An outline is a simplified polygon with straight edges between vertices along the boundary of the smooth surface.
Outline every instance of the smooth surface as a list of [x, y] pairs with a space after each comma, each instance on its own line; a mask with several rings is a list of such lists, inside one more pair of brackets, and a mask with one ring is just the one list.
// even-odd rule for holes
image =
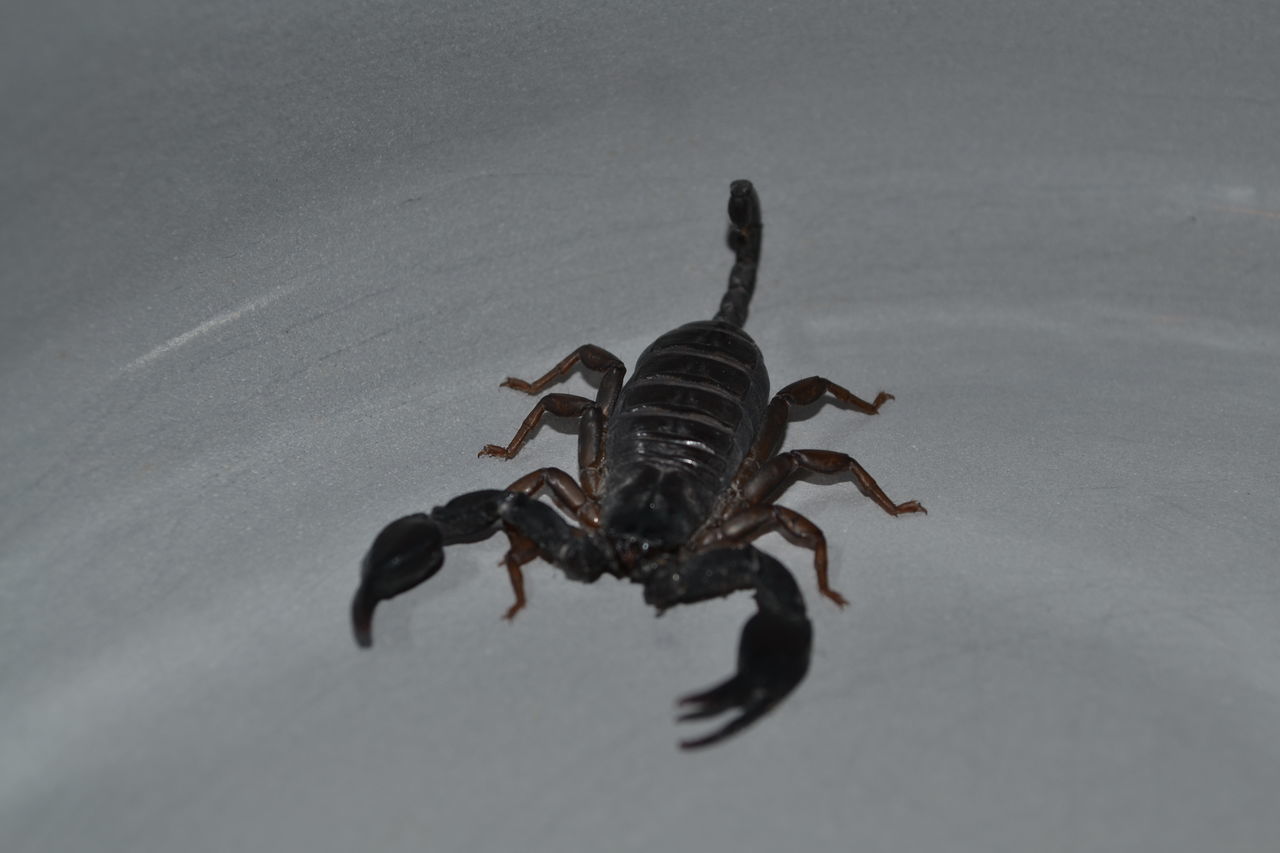
[[[1280, 832], [1280, 463], [1280, 159], [1280, 8], [1274, 3], [941, 2], [804, 4], [802, 11], [744, 0], [645, 11], [641, 4], [173, 3], [10, 3], [0, 27], [0, 288], [0, 848], [24, 851], [651, 851], [656, 850], [1271, 851]], [[869, 397], [882, 387], [898, 395], [876, 419], [829, 407], [792, 426], [790, 445], [852, 452], [896, 500], [921, 499], [930, 515], [890, 519], [848, 485], [796, 485], [784, 502], [825, 527], [845, 612], [816, 596], [807, 554], [772, 536], [760, 543], [796, 571], [816, 625], [812, 673], [789, 701], [741, 738], [701, 755], [679, 754], [672, 699], [729, 674], [747, 597], [676, 610], [658, 620], [624, 584], [573, 585], [549, 568], [530, 566], [530, 607], [509, 626], [500, 541], [453, 549], [439, 577], [380, 611], [374, 650], [356, 650], [345, 617], [360, 557], [390, 519], [573, 457], [572, 438], [545, 428], [515, 462], [475, 459], [482, 443], [508, 440], [531, 402], [497, 385], [508, 373], [530, 378], [588, 340], [631, 360], [659, 332], [715, 311], [732, 259], [723, 242], [728, 181], [755, 180], [767, 219], [763, 271], [749, 323], [777, 384], [820, 373]]]

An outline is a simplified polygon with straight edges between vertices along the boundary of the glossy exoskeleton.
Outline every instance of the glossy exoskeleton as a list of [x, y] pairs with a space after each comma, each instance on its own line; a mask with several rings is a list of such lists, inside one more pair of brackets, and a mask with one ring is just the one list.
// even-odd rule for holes
[[[525, 605], [522, 565], [539, 557], [560, 568], [571, 579], [590, 583], [606, 573], [642, 585], [646, 601], [660, 610], [747, 590], [754, 592], [758, 611], [747, 621], [740, 641], [736, 674], [718, 686], [683, 698], [683, 720], [700, 720], [736, 709], [737, 715], [709, 734], [681, 743], [685, 749], [710, 745], [744, 728], [780, 702], [806, 676], [813, 631], [797, 583], [782, 564], [749, 543], [773, 530], [813, 552], [819, 592], [842, 607], [847, 601], [828, 585], [825, 535], [810, 520], [772, 501], [799, 473], [844, 474], [890, 515], [926, 511], [917, 501], [894, 503], [855, 459], [829, 450], [779, 450], [791, 409], [832, 397], [858, 412], [873, 416], [892, 395], [881, 390], [871, 403], [817, 375], [786, 386], [770, 399], [768, 377], [759, 348], [742, 329], [756, 279], [762, 233], [759, 201], [751, 182], [739, 179], [730, 185], [728, 242], [736, 257], [728, 287], [714, 319], [689, 323], [659, 337], [639, 356], [633, 376], [624, 384], [625, 364], [601, 347], [582, 345], [535, 382], [509, 378], [502, 385], [536, 395], [578, 366], [600, 375], [596, 399], [556, 392], [542, 396], [507, 446], [487, 445], [479, 454], [512, 459], [545, 416], [578, 419], [579, 478], [555, 467], [533, 471], [505, 488], [466, 493], [427, 513], [412, 514], [389, 524], [373, 541], [351, 609], [357, 644], [371, 646], [373, 611], [378, 602], [403, 593], [433, 576], [443, 564], [445, 545], [482, 540], [502, 528], [511, 541], [504, 559], [516, 597], [506, 619]], [[544, 491], [576, 527], [535, 496]]]

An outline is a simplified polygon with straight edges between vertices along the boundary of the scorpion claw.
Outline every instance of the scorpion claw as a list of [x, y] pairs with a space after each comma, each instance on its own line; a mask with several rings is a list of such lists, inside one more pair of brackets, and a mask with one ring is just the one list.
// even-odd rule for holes
[[423, 582], [436, 573], [444, 562], [443, 541], [440, 527], [427, 515], [419, 513], [401, 518], [385, 527], [375, 539], [363, 563], [362, 579], [352, 603], [352, 622], [355, 641], [362, 649], [372, 646], [372, 619], [377, 604], [405, 592]]
[[372, 621], [374, 609], [377, 602], [362, 584], [358, 590], [352, 604], [352, 622], [355, 641], [360, 648], [368, 648], [372, 646]]
[[682, 713], [677, 719], [682, 722], [709, 718], [735, 707], [748, 705], [750, 690], [742, 676], [734, 677], [708, 690], [683, 697], [678, 701], [681, 706], [692, 706], [692, 710]]
[[737, 674], [724, 682], [705, 691], [683, 697], [678, 704], [689, 708], [677, 718], [682, 722], [712, 718], [729, 710], [740, 709], [740, 713], [718, 729], [702, 737], [681, 741], [681, 749], [695, 749], [717, 743], [752, 724], [783, 700], [803, 680], [808, 668], [813, 629], [807, 618], [761, 611], [747, 622], [740, 642]]

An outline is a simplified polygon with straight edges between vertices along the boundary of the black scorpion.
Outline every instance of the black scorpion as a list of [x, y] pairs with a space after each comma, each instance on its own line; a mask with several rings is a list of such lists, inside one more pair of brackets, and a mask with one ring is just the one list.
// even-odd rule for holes
[[[758, 346], [742, 329], [756, 279], [763, 230], [759, 202], [751, 182], [739, 179], [730, 185], [728, 244], [736, 256], [727, 291], [713, 320], [688, 323], [659, 337], [639, 356], [633, 376], [623, 385], [624, 364], [604, 348], [584, 344], [533, 383], [509, 377], [502, 385], [536, 395], [579, 365], [600, 375], [596, 399], [556, 392], [542, 396], [507, 446], [487, 445], [479, 454], [512, 459], [544, 417], [578, 418], [579, 479], [556, 467], [536, 470], [505, 488], [466, 493], [429, 512], [409, 515], [391, 523], [373, 541], [352, 606], [355, 639], [361, 647], [371, 646], [373, 608], [431, 578], [443, 565], [443, 546], [481, 540], [504, 528], [511, 543], [504, 560], [515, 595], [508, 620], [526, 604], [521, 565], [539, 557], [560, 568], [570, 579], [590, 583], [607, 574], [642, 585], [646, 602], [660, 610], [751, 589], [759, 610], [747, 621], [740, 641], [736, 674], [716, 687], [682, 698], [682, 721], [706, 719], [736, 709], [739, 713], [713, 733], [680, 743], [685, 749], [709, 745], [740, 731], [777, 705], [807, 675], [813, 632], [798, 585], [783, 564], [748, 543], [771, 531], [813, 551], [819, 592], [842, 607], [848, 602], [828, 585], [826, 537], [810, 520], [771, 501], [800, 473], [849, 474], [860, 490], [891, 515], [926, 511], [918, 501], [894, 503], [860, 464], [846, 454], [825, 450], [779, 450], [792, 407], [817, 403], [828, 395], [861, 413], [873, 416], [892, 395], [882, 391], [870, 403], [818, 375], [789, 384], [769, 400], [769, 379]], [[578, 528], [535, 497], [544, 490]]]

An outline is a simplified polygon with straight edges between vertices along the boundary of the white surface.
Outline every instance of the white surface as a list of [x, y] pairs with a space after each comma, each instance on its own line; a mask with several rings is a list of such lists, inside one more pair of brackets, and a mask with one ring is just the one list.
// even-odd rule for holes
[[[746, 0], [646, 11], [643, 4], [221, 3], [132, 2], [11, 4], [0, 30], [2, 324], [0, 345], [0, 847], [7, 851], [575, 851], [620, 850], [1271, 851], [1280, 831], [1280, 598], [1277, 427], [1280, 422], [1280, 114], [1277, 4], [941, 2], [804, 4], [804, 12]], [[573, 439], [546, 428], [516, 462], [475, 459], [482, 443], [508, 439], [529, 402], [496, 386], [506, 374], [531, 376], [586, 340], [631, 359], [657, 333], [715, 310], [731, 261], [723, 242], [726, 187], [737, 176], [757, 181], [767, 222], [763, 273], [749, 325], [778, 384], [818, 372], [868, 395], [883, 387], [898, 395], [877, 419], [828, 408], [793, 426], [791, 444], [853, 452], [897, 500], [921, 499], [930, 516], [890, 519], [847, 486], [796, 485], [784, 501], [827, 529], [843, 613], [815, 595], [806, 554], [773, 537], [761, 541], [802, 579], [817, 631], [811, 676], [785, 705], [739, 739], [697, 756], [678, 753], [671, 700], [728, 674], [748, 597], [652, 615], [632, 586], [576, 586], [545, 566], [530, 567], [531, 606], [510, 626], [497, 619], [510, 600], [497, 541], [453, 550], [439, 577], [381, 610], [373, 652], [355, 650], [345, 616], [361, 554], [385, 521], [548, 464], [572, 466]]]

